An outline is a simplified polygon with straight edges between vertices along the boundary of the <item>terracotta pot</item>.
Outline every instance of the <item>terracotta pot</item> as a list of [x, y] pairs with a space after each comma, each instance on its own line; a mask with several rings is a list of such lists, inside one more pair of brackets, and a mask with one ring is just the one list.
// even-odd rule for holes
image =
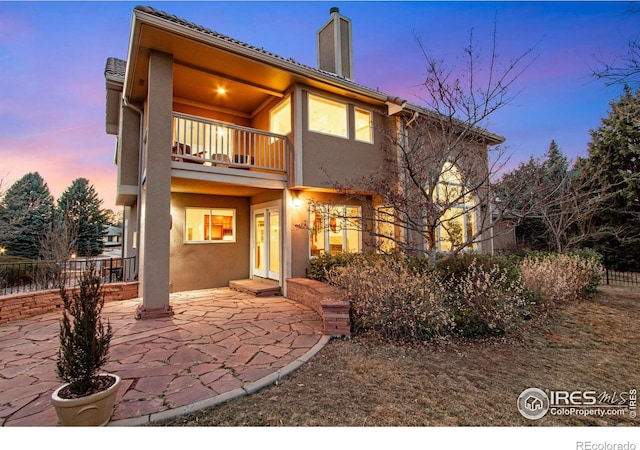
[[51, 403], [55, 408], [60, 424], [64, 426], [105, 426], [109, 421], [112, 414], [117, 392], [121, 383], [121, 379], [118, 375], [112, 374], [99, 374], [102, 375], [107, 375], [116, 379], [115, 383], [110, 387], [104, 391], [83, 397], [72, 399], [63, 399], [58, 394], [67, 384], [60, 387], [52, 394]]

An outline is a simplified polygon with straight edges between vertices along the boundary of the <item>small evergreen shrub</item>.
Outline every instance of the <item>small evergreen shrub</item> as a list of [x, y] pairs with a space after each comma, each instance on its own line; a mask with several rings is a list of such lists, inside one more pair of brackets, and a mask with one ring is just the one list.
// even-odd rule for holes
[[81, 275], [78, 291], [69, 296], [63, 285], [59, 291], [64, 304], [64, 308], [60, 325], [60, 346], [56, 366], [58, 377], [68, 384], [68, 398], [81, 397], [102, 390], [104, 379], [99, 376], [99, 372], [107, 361], [110, 343], [113, 334], [109, 321], [105, 329], [101, 320], [101, 313], [104, 301], [100, 278], [94, 262], [90, 262]]

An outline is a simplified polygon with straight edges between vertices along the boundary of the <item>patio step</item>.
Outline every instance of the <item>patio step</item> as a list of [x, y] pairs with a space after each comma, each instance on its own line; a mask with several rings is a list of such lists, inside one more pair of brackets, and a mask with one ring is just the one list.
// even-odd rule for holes
[[253, 278], [255, 279], [233, 280], [229, 282], [229, 287], [230, 289], [246, 293], [259, 297], [277, 296], [281, 295], [281, 289], [279, 285], [276, 281], [259, 278]]

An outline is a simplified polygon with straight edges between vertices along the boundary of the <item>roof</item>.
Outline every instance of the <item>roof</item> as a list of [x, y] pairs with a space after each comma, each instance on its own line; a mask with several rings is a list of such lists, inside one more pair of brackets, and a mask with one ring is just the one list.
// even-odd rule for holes
[[123, 82], [124, 80], [126, 69], [126, 61], [113, 57], [109, 57], [107, 60], [104, 73], [106, 78], [110, 79], [113, 81], [118, 81]]
[[[399, 110], [404, 110], [410, 113], [418, 112], [427, 115], [433, 115], [434, 112], [418, 105], [410, 103], [406, 100], [399, 97], [386, 94], [377, 89], [370, 88], [340, 75], [314, 67], [303, 64], [291, 58], [285, 58], [276, 54], [230, 37], [163, 11], [158, 10], [149, 6], [135, 6], [134, 12], [145, 14], [158, 18], [220, 40], [256, 53], [289, 67], [296, 67], [307, 73], [314, 74], [323, 79], [340, 83], [364, 94], [391, 104], [398, 105]], [[105, 77], [109, 80], [124, 83], [126, 74], [126, 61], [110, 57], [107, 61], [105, 69]], [[476, 128], [477, 132], [487, 139], [496, 143], [504, 142], [505, 138], [480, 128]]]

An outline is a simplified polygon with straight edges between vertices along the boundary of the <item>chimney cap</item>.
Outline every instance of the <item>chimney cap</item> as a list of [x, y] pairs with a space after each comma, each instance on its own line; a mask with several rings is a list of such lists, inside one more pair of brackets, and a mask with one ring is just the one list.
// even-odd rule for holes
[[329, 12], [331, 13], [329, 14], [339, 13], [339, 8], [334, 6], [335, 7], [331, 7]]

